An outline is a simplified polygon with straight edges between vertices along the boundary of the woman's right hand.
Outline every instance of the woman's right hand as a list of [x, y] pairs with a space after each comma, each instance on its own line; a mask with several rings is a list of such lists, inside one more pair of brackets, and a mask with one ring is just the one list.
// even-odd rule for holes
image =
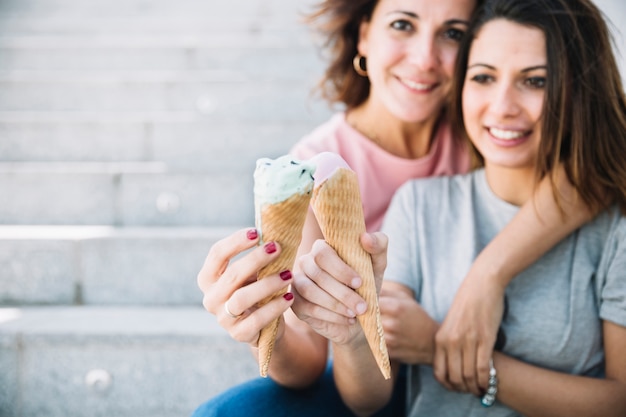
[[[362, 278], [340, 258], [338, 254], [324, 240], [317, 240], [309, 253], [298, 258], [298, 268], [301, 272], [294, 277], [293, 288], [296, 298], [292, 308], [298, 318], [304, 321], [319, 334], [336, 344], [348, 344], [362, 333], [356, 319], [357, 315], [362, 314], [368, 309], [365, 301], [355, 290], [362, 285]], [[379, 289], [382, 281], [382, 275], [386, 261], [386, 253], [387, 243], [386, 236], [379, 234], [364, 234], [361, 239], [361, 243], [372, 256]]]
[[[292, 271], [283, 271], [279, 274], [268, 276], [257, 282], [257, 271], [277, 258], [281, 250], [280, 245], [275, 242], [269, 242], [257, 247], [259, 239], [257, 229], [242, 229], [215, 243], [211, 248], [202, 268], [197, 277], [197, 283], [204, 295], [203, 302], [205, 309], [217, 317], [218, 322], [235, 340], [249, 344], [253, 347], [257, 347], [259, 335], [262, 328], [284, 313], [293, 304], [293, 294], [287, 293], [281, 297], [277, 297], [261, 307], [256, 304], [275, 293], [285, 289], [292, 281]], [[277, 339], [284, 333], [284, 320], [280, 320]]]

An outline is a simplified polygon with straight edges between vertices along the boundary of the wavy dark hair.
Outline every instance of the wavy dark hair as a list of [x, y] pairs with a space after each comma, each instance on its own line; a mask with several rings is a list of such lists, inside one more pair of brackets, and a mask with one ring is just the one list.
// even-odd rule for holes
[[[353, 67], [353, 60], [358, 52], [359, 31], [361, 22], [370, 20], [378, 0], [322, 0], [315, 8], [313, 12], [305, 17], [305, 22], [318, 32], [324, 40], [322, 45], [329, 64], [317, 88], [321, 96], [331, 104], [344, 104], [349, 110], [362, 104], [368, 97], [370, 92], [369, 78], [357, 75]], [[482, 0], [477, 0], [476, 5], [482, 4]]]
[[[459, 47], [452, 91], [451, 119], [458, 137], [466, 136], [462, 110], [462, 93], [471, 45], [478, 32], [487, 22], [497, 19], [504, 19], [526, 26], [540, 29], [546, 37], [547, 79], [542, 118], [542, 136], [538, 151], [537, 180], [549, 176], [552, 182], [556, 200], [560, 202], [556, 189], [557, 168], [561, 162], [569, 180], [588, 207], [596, 212], [615, 202], [626, 215], [626, 101], [619, 69], [613, 52], [611, 35], [601, 11], [589, 0], [488, 0], [477, 9], [466, 36]], [[478, 164], [482, 165], [483, 161], [478, 154]]]
[[324, 39], [323, 48], [329, 63], [324, 75], [318, 86], [318, 90], [323, 98], [332, 104], [344, 104], [348, 109], [356, 107], [363, 103], [368, 97], [370, 89], [369, 78], [357, 75], [353, 68], [353, 60], [358, 52], [359, 30], [361, 22], [370, 20], [374, 9], [378, 2], [377, 0], [323, 0], [317, 6], [314, 12], [306, 17], [305, 21], [315, 29]]

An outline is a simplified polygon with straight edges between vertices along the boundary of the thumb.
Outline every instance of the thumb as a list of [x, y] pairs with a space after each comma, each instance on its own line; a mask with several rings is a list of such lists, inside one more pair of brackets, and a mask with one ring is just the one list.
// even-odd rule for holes
[[383, 232], [377, 232], [375, 233], [364, 233], [361, 238], [361, 242], [365, 250], [371, 255], [372, 259], [374, 276], [376, 277], [377, 288], [380, 288], [387, 263], [387, 256], [388, 238]]

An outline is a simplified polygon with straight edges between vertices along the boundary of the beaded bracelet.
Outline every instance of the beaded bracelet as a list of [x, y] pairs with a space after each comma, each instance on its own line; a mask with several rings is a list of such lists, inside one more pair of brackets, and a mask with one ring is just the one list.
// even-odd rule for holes
[[497, 386], [498, 378], [497, 380], [496, 370], [493, 364], [493, 359], [490, 359], [489, 366], [490, 364], [489, 380], [489, 384], [485, 395], [481, 399], [481, 404], [485, 407], [491, 407], [495, 403], [497, 391]]

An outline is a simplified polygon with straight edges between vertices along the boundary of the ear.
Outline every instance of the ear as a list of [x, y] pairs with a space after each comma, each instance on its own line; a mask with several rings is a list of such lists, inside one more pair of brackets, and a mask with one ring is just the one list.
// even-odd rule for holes
[[370, 24], [369, 20], [363, 19], [360, 24], [359, 29], [359, 36], [357, 46], [357, 50], [360, 55], [367, 57], [368, 47], [368, 39]]

